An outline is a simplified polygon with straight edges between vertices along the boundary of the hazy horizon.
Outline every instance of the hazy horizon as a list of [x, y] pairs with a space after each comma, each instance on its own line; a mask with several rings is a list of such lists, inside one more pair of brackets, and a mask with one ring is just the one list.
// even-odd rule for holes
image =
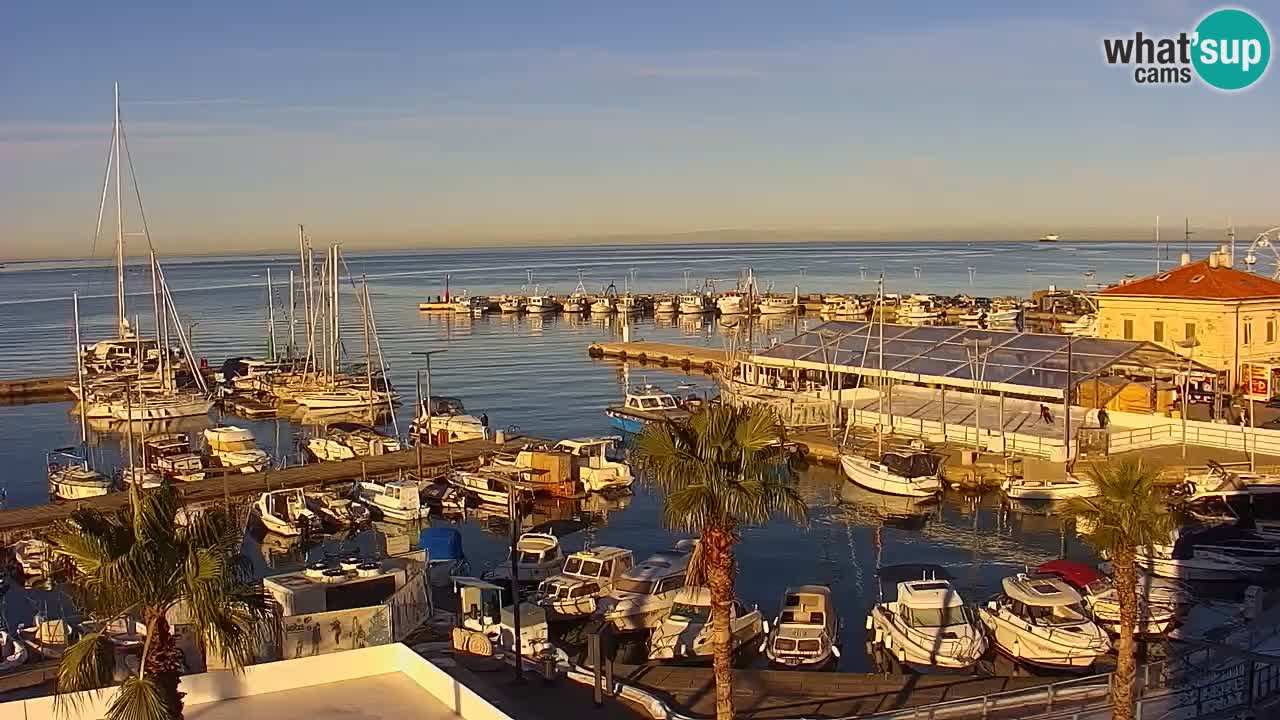
[[[1181, 241], [1183, 216], [1190, 217], [1197, 241], [1222, 238], [1230, 218], [1242, 240], [1280, 222], [1275, 200], [1280, 173], [1274, 118], [1280, 115], [1275, 76], [1242, 93], [1223, 94], [1200, 85], [1145, 87], [1101, 59], [1103, 37], [1185, 31], [1217, 2], [1150, 0], [1120, 6], [1097, 0], [1060, 7], [997, 0], [972, 7], [939, 1], [867, 7], [820, 1], [804, 8], [668, 3], [616, 8], [564, 1], [502, 9], [392, 2], [372, 7], [297, 2], [134, 8], [78, 6], [74, 23], [58, 6], [19, 5], [0, 34], [8, 79], [0, 94], [0, 260], [78, 258], [108, 254], [116, 233], [112, 198], [91, 254], [109, 142], [112, 82], [118, 80], [127, 142], [157, 250], [167, 255], [289, 250], [301, 221], [318, 244], [341, 240], [349, 250], [588, 243], [1013, 240], [1057, 232], [1066, 240], [1149, 240], [1157, 214], [1166, 240]], [[127, 233], [142, 230], [130, 191], [126, 192]]]

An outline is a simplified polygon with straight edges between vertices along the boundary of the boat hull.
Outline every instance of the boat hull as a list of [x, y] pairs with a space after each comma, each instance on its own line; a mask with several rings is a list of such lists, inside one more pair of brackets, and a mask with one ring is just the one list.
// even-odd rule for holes
[[1009, 622], [996, 616], [984, 607], [979, 609], [979, 616], [987, 627], [997, 650], [1021, 662], [1050, 669], [1083, 670], [1091, 667], [1107, 651], [1061, 645], [1036, 634], [1020, 632]]
[[841, 467], [847, 478], [860, 487], [879, 493], [907, 497], [932, 497], [941, 491], [941, 481], [935, 476], [907, 479], [901, 478], [880, 468], [880, 464], [855, 456], [846, 455], [841, 457]]
[[880, 645], [901, 663], [913, 666], [951, 670], [962, 670], [972, 667], [986, 652], [988, 645], [985, 635], [976, 633], [972, 643], [966, 647], [957, 648], [955, 652], [942, 652], [938, 647], [944, 643], [956, 642], [931, 638], [934, 642], [925, 642], [925, 635], [914, 636], [895, 624], [880, 606], [873, 608], [870, 617], [873, 644]]

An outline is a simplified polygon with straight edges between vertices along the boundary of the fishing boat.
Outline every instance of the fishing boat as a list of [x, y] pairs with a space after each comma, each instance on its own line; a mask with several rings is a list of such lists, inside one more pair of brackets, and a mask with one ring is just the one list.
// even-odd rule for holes
[[833, 600], [831, 588], [825, 585], [804, 585], [787, 588], [783, 593], [780, 611], [761, 648], [772, 666], [809, 670], [827, 669], [835, 666], [840, 656], [841, 623]]
[[363, 525], [371, 519], [371, 512], [366, 506], [349, 498], [341, 496], [333, 492], [317, 491], [305, 492], [308, 507], [319, 516], [323, 523], [334, 528], [343, 528]]
[[74, 453], [73, 448], [64, 448], [46, 453], [49, 487], [49, 491], [52, 498], [60, 500], [77, 500], [104, 495], [112, 490], [114, 484], [108, 477], [90, 468], [87, 459]]
[[1054, 669], [1082, 669], [1090, 667], [1097, 659], [1110, 651], [1111, 643], [1101, 627], [1086, 616], [1080, 595], [1064, 581], [1055, 577], [1030, 577], [1024, 573], [1002, 580], [1003, 591], [978, 608], [978, 616], [990, 633], [996, 648], [1022, 662]]
[[372, 426], [353, 422], [338, 422], [328, 426], [322, 436], [309, 438], [306, 443], [307, 450], [319, 461], [338, 461], [361, 457], [371, 457], [402, 450], [399, 440], [380, 431]]
[[[709, 588], [686, 585], [677, 592], [670, 610], [660, 625], [651, 631], [648, 646], [648, 658], [655, 661], [703, 662], [711, 659], [714, 644], [711, 617], [711, 594]], [[730, 650], [734, 653], [749, 647], [754, 647], [765, 632], [765, 622], [758, 608], [748, 608], [736, 600], [730, 605]]]
[[748, 310], [747, 298], [735, 291], [731, 291], [719, 297], [716, 301], [716, 308], [721, 315], [733, 315], [746, 313]]
[[840, 455], [840, 465], [847, 478], [861, 487], [880, 493], [910, 497], [932, 497], [941, 491], [941, 457], [923, 452], [885, 452], [878, 462], [855, 454], [846, 453]]
[[[962, 670], [972, 667], [987, 651], [988, 641], [977, 619], [965, 605], [948, 572], [940, 566], [911, 564], [882, 567], [878, 572], [881, 585], [881, 601], [873, 607], [866, 621], [868, 630], [872, 631], [872, 643], [881, 646], [901, 663], [908, 666], [952, 670]], [[884, 601], [884, 586], [894, 587], [893, 600]]]
[[612, 296], [607, 294], [598, 297], [592, 302], [589, 308], [590, 313], [599, 315], [610, 314], [614, 313], [616, 309], [616, 295]]
[[[539, 532], [527, 532], [521, 534], [517, 539], [514, 551], [517, 581], [521, 584], [538, 584], [558, 572], [564, 561], [559, 540], [554, 534]], [[486, 580], [498, 582], [503, 581], [509, 582], [512, 576], [511, 571], [512, 558], [509, 553], [507, 559], [482, 576]]]
[[865, 319], [870, 308], [862, 302], [860, 298], [854, 297], [835, 296], [829, 299], [825, 299], [820, 314], [825, 317], [838, 319], [851, 318]]
[[689, 561], [697, 541], [686, 540], [678, 542], [675, 549], [655, 553], [617, 578], [608, 594], [597, 601], [595, 614], [621, 631], [633, 631], [653, 628], [660, 624], [669, 612], [679, 591], [685, 587]]
[[620, 436], [578, 438], [562, 440], [553, 446], [553, 450], [568, 453], [573, 459], [574, 474], [578, 484], [584, 492], [605, 492], [630, 489], [634, 481], [630, 466], [620, 459]]
[[428, 515], [430, 510], [421, 503], [418, 483], [410, 480], [396, 480], [385, 484], [368, 481], [361, 481], [354, 484], [353, 489], [356, 499], [367, 505], [371, 510], [387, 519], [395, 521], [412, 521]]
[[591, 307], [592, 301], [583, 284], [581, 274], [579, 274], [578, 283], [574, 290], [565, 300], [562, 305], [562, 311], [567, 314], [581, 314], [588, 311]]
[[716, 309], [715, 303], [710, 295], [701, 293], [687, 293], [680, 296], [678, 300], [678, 310], [681, 314], [690, 315], [699, 315], [711, 312]]
[[1059, 501], [1074, 498], [1093, 498], [1098, 496], [1099, 492], [1097, 485], [1091, 481], [1068, 474], [1064, 477], [1055, 478], [1030, 479], [1023, 477], [1014, 477], [1006, 479], [1001, 485], [1001, 489], [1008, 498], [1018, 500], [1043, 501]]
[[535, 288], [535, 293], [530, 295], [525, 298], [525, 311], [531, 313], [551, 313], [560, 310], [560, 305], [552, 295], [546, 294], [539, 294]]
[[144, 454], [147, 458], [149, 469], [172, 481], [183, 482], [191, 482], [203, 479], [205, 475], [203, 457], [192, 449], [189, 436], [181, 432], [161, 434], [145, 438], [143, 442]]
[[965, 308], [958, 318], [958, 322], [962, 325], [968, 327], [977, 327], [985, 323], [987, 317], [986, 310], [976, 305], [970, 305]]
[[897, 310], [896, 319], [906, 324], [930, 322], [939, 320], [943, 313], [937, 303], [937, 299], [931, 295], [922, 295], [916, 294], [903, 299]]
[[301, 488], [293, 488], [263, 492], [255, 502], [255, 509], [261, 522], [267, 530], [286, 536], [296, 536], [321, 531], [321, 518], [310, 507], [304, 492]]
[[429, 583], [435, 587], [448, 587], [454, 577], [462, 577], [470, 574], [470, 564], [463, 549], [462, 534], [454, 527], [426, 527], [419, 532], [419, 547], [427, 553]]
[[[1037, 567], [1036, 574], [1057, 576], [1073, 587], [1082, 596], [1083, 604], [1089, 615], [1113, 636], [1118, 634], [1121, 618], [1118, 592], [1113, 582], [1094, 568], [1083, 563], [1065, 560], [1054, 560]], [[1140, 636], [1151, 637], [1165, 636], [1174, 626], [1178, 620], [1177, 604], [1153, 602], [1139, 585], [1137, 589], [1138, 596], [1137, 619], [1135, 630]]]
[[523, 312], [526, 308], [526, 303], [524, 297], [518, 296], [503, 296], [498, 299], [498, 306], [500, 311], [506, 314]]
[[622, 404], [609, 406], [606, 411], [613, 427], [625, 433], [639, 433], [647, 423], [664, 420], [680, 420], [688, 417], [689, 413], [677, 403], [674, 397], [657, 386], [650, 384], [633, 385], [628, 388]]
[[561, 570], [539, 584], [536, 599], [537, 604], [558, 616], [573, 617], [589, 616], [595, 612], [598, 599], [610, 593], [616, 580], [634, 565], [632, 551], [623, 548], [610, 546], [595, 546], [572, 554], [567, 557]]
[[678, 311], [679, 303], [678, 299], [674, 296], [668, 295], [664, 295], [659, 297], [655, 300], [654, 309], [655, 313], [667, 315], [676, 313]]
[[759, 313], [763, 315], [770, 315], [793, 314], [797, 311], [798, 305], [795, 298], [786, 296], [768, 295], [760, 299], [757, 308]]
[[265, 451], [258, 448], [253, 434], [250, 430], [235, 426], [220, 426], [207, 429], [203, 433], [210, 462], [213, 466], [236, 470], [242, 473], [262, 472], [270, 465], [270, 458]]
[[460, 399], [450, 397], [428, 396], [418, 415], [410, 424], [409, 435], [414, 441], [429, 444], [440, 444], [487, 438], [487, 428], [483, 420], [467, 413]]
[[643, 309], [643, 305], [639, 298], [629, 293], [626, 293], [616, 298], [615, 309], [616, 312], [623, 315], [632, 315], [640, 313]]

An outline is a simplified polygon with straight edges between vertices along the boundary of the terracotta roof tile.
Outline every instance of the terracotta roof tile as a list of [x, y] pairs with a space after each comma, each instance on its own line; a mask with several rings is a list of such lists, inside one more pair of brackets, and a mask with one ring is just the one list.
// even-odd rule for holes
[[1280, 283], [1269, 278], [1228, 267], [1210, 267], [1207, 260], [1202, 260], [1155, 275], [1103, 290], [1100, 295], [1107, 297], [1135, 296], [1214, 300], [1244, 300], [1274, 298], [1280, 300]]

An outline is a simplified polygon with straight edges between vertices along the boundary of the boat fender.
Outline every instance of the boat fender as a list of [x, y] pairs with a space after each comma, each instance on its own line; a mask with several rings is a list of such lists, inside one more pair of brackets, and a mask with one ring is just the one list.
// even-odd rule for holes
[[873, 618], [869, 613], [866, 618], [865, 626], [867, 630], [871, 630], [873, 626]]
[[885, 637], [883, 630], [877, 627], [874, 632], [874, 643], [881, 643], [884, 641]]
[[770, 629], [769, 621], [765, 620], [762, 623], [763, 633], [767, 635], [769, 633]]
[[893, 645], [893, 639], [891, 634], [884, 634], [883, 639], [883, 644], [886, 649], [892, 649]]
[[832, 645], [831, 650], [832, 654], [837, 658], [841, 658], [841, 653], [839, 647], [835, 645]]
[[905, 648], [900, 648], [897, 654], [897, 658], [900, 663], [905, 664], [906, 662], [906, 652]]
[[1020, 645], [1019, 641], [1015, 639], [1012, 648], [1012, 653], [1015, 658], [1021, 658]]

